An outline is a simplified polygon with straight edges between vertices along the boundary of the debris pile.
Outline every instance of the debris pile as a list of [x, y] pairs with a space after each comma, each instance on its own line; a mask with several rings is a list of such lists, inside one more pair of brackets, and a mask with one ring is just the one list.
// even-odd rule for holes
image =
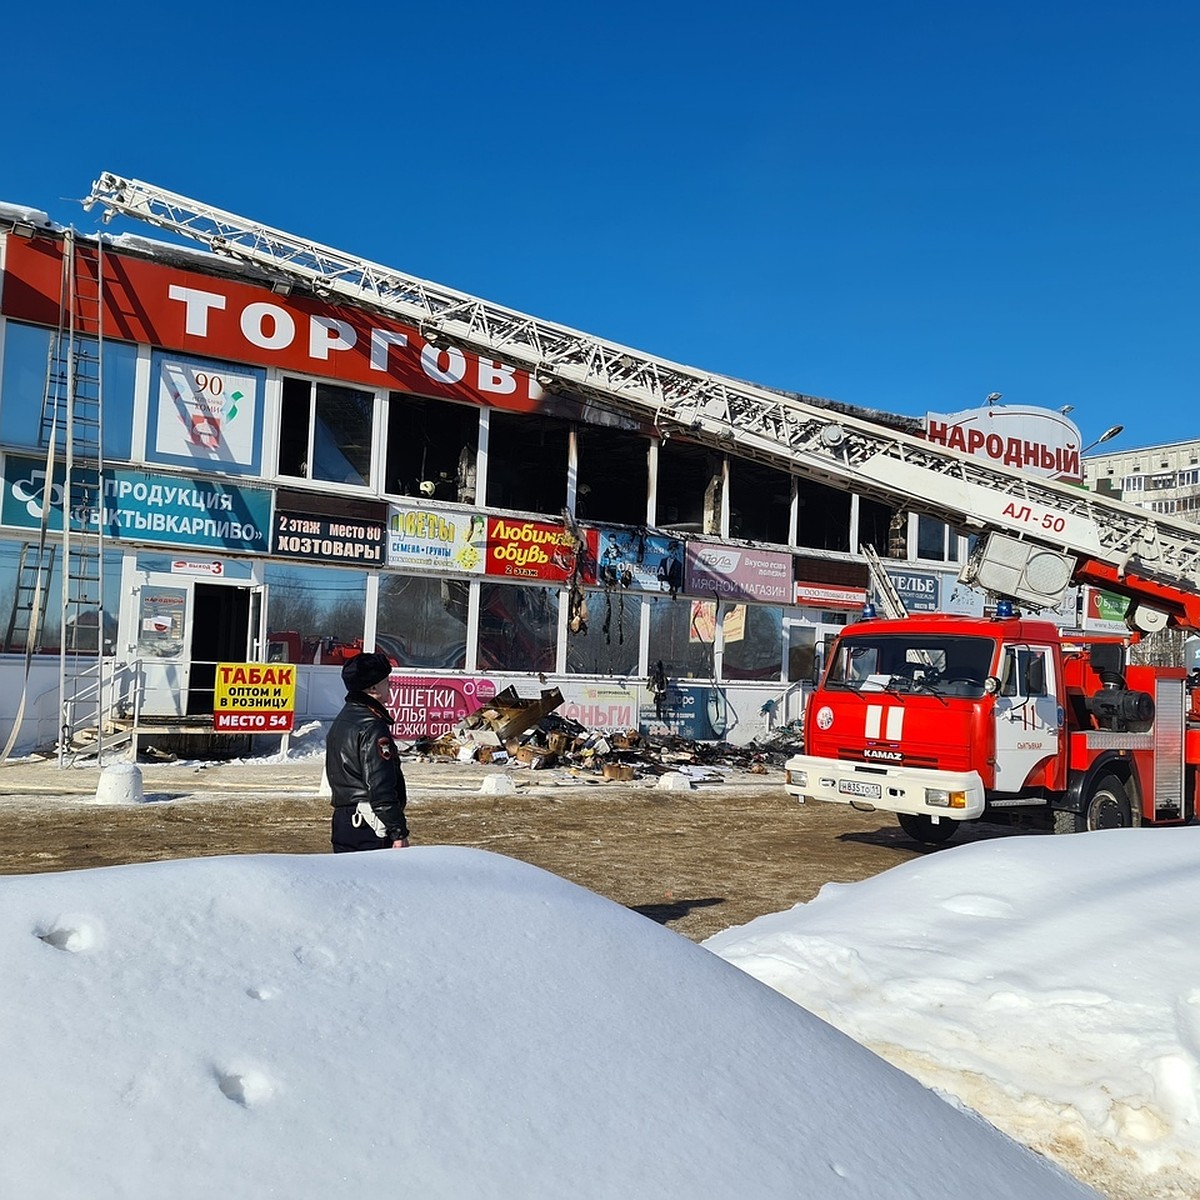
[[788, 725], [744, 746], [690, 740], [673, 734], [648, 736], [635, 729], [591, 729], [554, 711], [564, 703], [559, 688], [545, 689], [538, 698], [523, 698], [510, 686], [462, 721], [453, 731], [439, 738], [415, 743], [412, 750], [426, 758], [499, 765], [515, 765], [535, 770], [564, 766], [577, 774], [597, 776], [607, 781], [627, 782], [684, 770], [694, 772], [696, 768], [740, 770], [760, 775], [781, 769], [786, 758], [800, 748], [800, 730]]

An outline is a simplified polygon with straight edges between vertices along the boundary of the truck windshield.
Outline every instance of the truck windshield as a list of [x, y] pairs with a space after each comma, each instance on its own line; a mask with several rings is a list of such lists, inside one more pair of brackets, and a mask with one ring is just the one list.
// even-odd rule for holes
[[995, 643], [992, 639], [980, 637], [905, 634], [882, 632], [877, 634], [844, 637], [838, 644], [825, 679], [825, 687], [861, 691], [930, 691], [942, 696], [981, 697], [994, 657]]

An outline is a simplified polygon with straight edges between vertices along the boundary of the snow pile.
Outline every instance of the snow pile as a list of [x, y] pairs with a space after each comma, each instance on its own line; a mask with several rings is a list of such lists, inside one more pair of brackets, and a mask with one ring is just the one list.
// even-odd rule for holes
[[1196, 898], [1200, 893], [1200, 828], [1109, 831], [1063, 838], [1011, 838], [968, 845], [924, 856], [862, 883], [826, 886], [812, 902], [715, 935], [705, 945], [923, 1081], [961, 1100], [1016, 1138], [1046, 1153], [1112, 1195], [1190, 1197], [1200, 1195], [1200, 948], [1195, 935]]
[[442, 1197], [807, 1197], [1058, 1200], [1088, 1194], [1081, 1185], [714, 955], [625, 909], [532, 867], [480, 851], [435, 847], [359, 855], [213, 858], [0, 879], [0, 1054], [7, 1082], [0, 1099], [0, 1195], [29, 1198], [286, 1196], [293, 1200], [397, 1196]]

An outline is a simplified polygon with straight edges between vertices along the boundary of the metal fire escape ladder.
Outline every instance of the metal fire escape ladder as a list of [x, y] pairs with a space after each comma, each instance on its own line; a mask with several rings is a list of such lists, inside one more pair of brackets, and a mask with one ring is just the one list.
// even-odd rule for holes
[[64, 253], [69, 272], [68, 323], [65, 388], [66, 402], [62, 442], [62, 581], [59, 677], [61, 723], [58, 747], [59, 765], [63, 765], [81, 729], [95, 729], [95, 742], [88, 749], [98, 754], [103, 747], [104, 647], [102, 377], [104, 339], [103, 318], [103, 238], [97, 241], [94, 252], [82, 251], [72, 230], [65, 233]]
[[202, 242], [213, 251], [308, 285], [319, 296], [348, 301], [414, 325], [434, 348], [455, 346], [526, 369], [543, 389], [596, 401], [654, 423], [664, 438], [676, 433], [718, 449], [736, 448], [741, 455], [913, 511], [929, 514], [968, 532], [995, 533], [1069, 557], [1076, 581], [1093, 581], [1169, 610], [1178, 623], [1200, 628], [1200, 544], [1194, 526], [1012, 468], [993, 465], [858, 417], [841, 413], [813, 398], [785, 396], [759, 386], [705, 373], [475, 298], [223, 211], [136, 180], [105, 173], [96, 182], [84, 206], [101, 205], [106, 219], [119, 213]]

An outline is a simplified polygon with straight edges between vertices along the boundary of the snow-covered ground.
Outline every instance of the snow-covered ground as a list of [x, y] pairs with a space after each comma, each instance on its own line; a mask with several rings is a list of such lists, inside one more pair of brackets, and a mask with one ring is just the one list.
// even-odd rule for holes
[[1200, 946], [1196, 933], [1200, 896], [1200, 828], [1113, 830], [1076, 836], [1008, 838], [958, 847], [923, 857], [855, 885], [827, 885], [813, 902], [715, 935], [705, 946], [783, 993], [930, 1086], [957, 1098], [1018, 1139], [1049, 1154], [1109, 1195], [1139, 1199], [1200, 1197]]
[[782, 1197], [1064, 1200], [1089, 1194], [1082, 1185], [717, 956], [634, 913], [533, 867], [474, 849], [421, 847], [362, 855], [225, 857], [0, 879], [0, 1129], [0, 1194], [23, 1200], [128, 1197], [448, 1198], [675, 1197], [685, 1200]]

